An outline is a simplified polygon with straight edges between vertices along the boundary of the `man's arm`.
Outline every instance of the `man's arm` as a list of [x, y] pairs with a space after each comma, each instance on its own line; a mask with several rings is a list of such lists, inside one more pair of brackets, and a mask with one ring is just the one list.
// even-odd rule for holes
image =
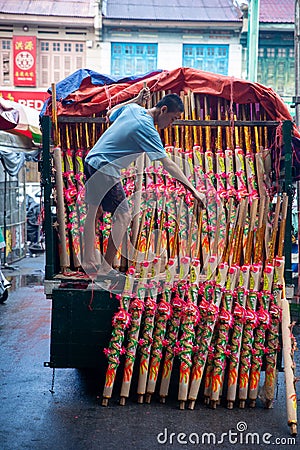
[[137, 96], [123, 103], [118, 104], [111, 108], [107, 113], [107, 117], [109, 118], [113, 112], [114, 112], [121, 107], [125, 106], [132, 103], [136, 103], [142, 106], [145, 104], [150, 97], [150, 89], [147, 87], [146, 87], [142, 89]]
[[175, 178], [180, 182], [194, 195], [195, 199], [199, 202], [202, 207], [206, 204], [206, 198], [204, 194], [198, 192], [184, 174], [178, 165], [172, 160], [168, 157], [164, 157], [166, 158], [159, 159], [163, 166], [169, 173], [171, 176]]

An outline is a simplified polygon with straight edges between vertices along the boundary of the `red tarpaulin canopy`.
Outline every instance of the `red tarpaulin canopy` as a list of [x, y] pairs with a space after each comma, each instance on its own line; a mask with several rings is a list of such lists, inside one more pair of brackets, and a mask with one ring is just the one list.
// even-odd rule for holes
[[[276, 121], [293, 120], [287, 107], [277, 93], [272, 89], [259, 84], [232, 77], [202, 71], [190, 68], [179, 68], [171, 71], [165, 70], [134, 81], [115, 83], [108, 85], [92, 85], [90, 77], [85, 78], [82, 82], [79, 89], [70, 94], [65, 98], [57, 102], [57, 111], [58, 115], [62, 115], [89, 116], [103, 111], [112, 105], [125, 101], [134, 96], [142, 89], [145, 79], [151, 92], [172, 90], [171, 91], [179, 94], [182, 90], [186, 94], [190, 89], [195, 93], [217, 96], [233, 102], [241, 104], [254, 103], [260, 103], [271, 119]], [[299, 131], [295, 128], [295, 134], [300, 137]], [[46, 113], [49, 114], [49, 105]]]
[[[125, 79], [116, 80], [107, 76], [85, 69], [78, 71], [57, 85], [57, 116], [77, 116], [88, 117], [94, 114], [104, 113], [108, 109], [116, 104], [121, 103], [137, 95], [143, 87], [144, 80], [152, 93], [162, 91], [178, 93], [183, 92], [187, 94], [190, 90], [195, 93], [223, 98], [230, 102], [238, 104], [260, 104], [267, 114], [269, 120], [280, 122], [288, 120], [293, 121], [287, 107], [279, 95], [272, 89], [260, 84], [247, 81], [238, 78], [226, 76], [189, 68], [180, 68], [170, 71], [165, 70], [153, 72], [149, 74], [133, 76]], [[300, 180], [300, 131], [293, 123], [293, 149], [292, 153], [293, 181]], [[281, 145], [279, 151], [273, 155], [273, 164], [279, 167], [283, 164], [284, 156]], [[51, 111], [51, 97], [42, 114], [50, 115]]]

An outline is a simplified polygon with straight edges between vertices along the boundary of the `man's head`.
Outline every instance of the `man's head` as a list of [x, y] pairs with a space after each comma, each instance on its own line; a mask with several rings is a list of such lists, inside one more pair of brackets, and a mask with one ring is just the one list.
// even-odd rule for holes
[[167, 128], [174, 120], [178, 120], [184, 110], [184, 106], [182, 101], [177, 94], [168, 94], [161, 99], [155, 106], [156, 112], [154, 118], [155, 123], [157, 124], [159, 129]]

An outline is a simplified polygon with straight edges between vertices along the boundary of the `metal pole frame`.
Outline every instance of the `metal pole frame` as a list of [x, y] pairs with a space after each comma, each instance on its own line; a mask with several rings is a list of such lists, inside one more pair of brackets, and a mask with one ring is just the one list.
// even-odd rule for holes
[[293, 99], [295, 104], [295, 113], [296, 124], [299, 129], [300, 125], [300, 0], [295, 0], [295, 18], [294, 41], [295, 65], [295, 98]]
[[259, 18], [260, 4], [260, 0], [249, 0], [248, 21], [248, 43], [247, 48], [248, 52], [247, 63], [247, 79], [253, 82], [257, 81], [258, 52], [259, 32]]
[[283, 191], [287, 193], [288, 197], [288, 206], [286, 222], [285, 239], [284, 245], [285, 263], [285, 280], [287, 285], [292, 285], [292, 265], [291, 261], [292, 247], [292, 205], [294, 194], [294, 187], [292, 181], [292, 133], [293, 125], [292, 121], [283, 121], [283, 140], [284, 162], [284, 174]]
[[52, 181], [51, 177], [52, 171], [51, 141], [51, 127], [52, 125], [50, 116], [45, 116], [41, 118], [42, 134], [42, 150], [41, 173], [41, 183], [44, 189], [44, 200], [45, 222], [44, 230], [45, 234], [46, 261], [45, 264], [45, 279], [52, 279], [56, 272], [55, 271], [56, 264], [55, 257], [57, 254], [57, 250], [55, 250], [55, 242], [53, 228], [54, 230], [54, 222], [51, 208], [52, 204], [51, 200], [52, 186]]

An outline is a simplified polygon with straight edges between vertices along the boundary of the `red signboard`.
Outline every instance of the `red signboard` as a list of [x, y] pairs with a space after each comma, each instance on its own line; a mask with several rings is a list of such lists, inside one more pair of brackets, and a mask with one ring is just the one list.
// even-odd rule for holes
[[14, 86], [36, 86], [36, 36], [13, 36], [13, 48], [14, 70]]
[[49, 96], [48, 92], [34, 91], [25, 91], [3, 90], [0, 89], [0, 97], [4, 98], [4, 99], [16, 102], [28, 107], [31, 107], [39, 111], [41, 110], [45, 101]]

